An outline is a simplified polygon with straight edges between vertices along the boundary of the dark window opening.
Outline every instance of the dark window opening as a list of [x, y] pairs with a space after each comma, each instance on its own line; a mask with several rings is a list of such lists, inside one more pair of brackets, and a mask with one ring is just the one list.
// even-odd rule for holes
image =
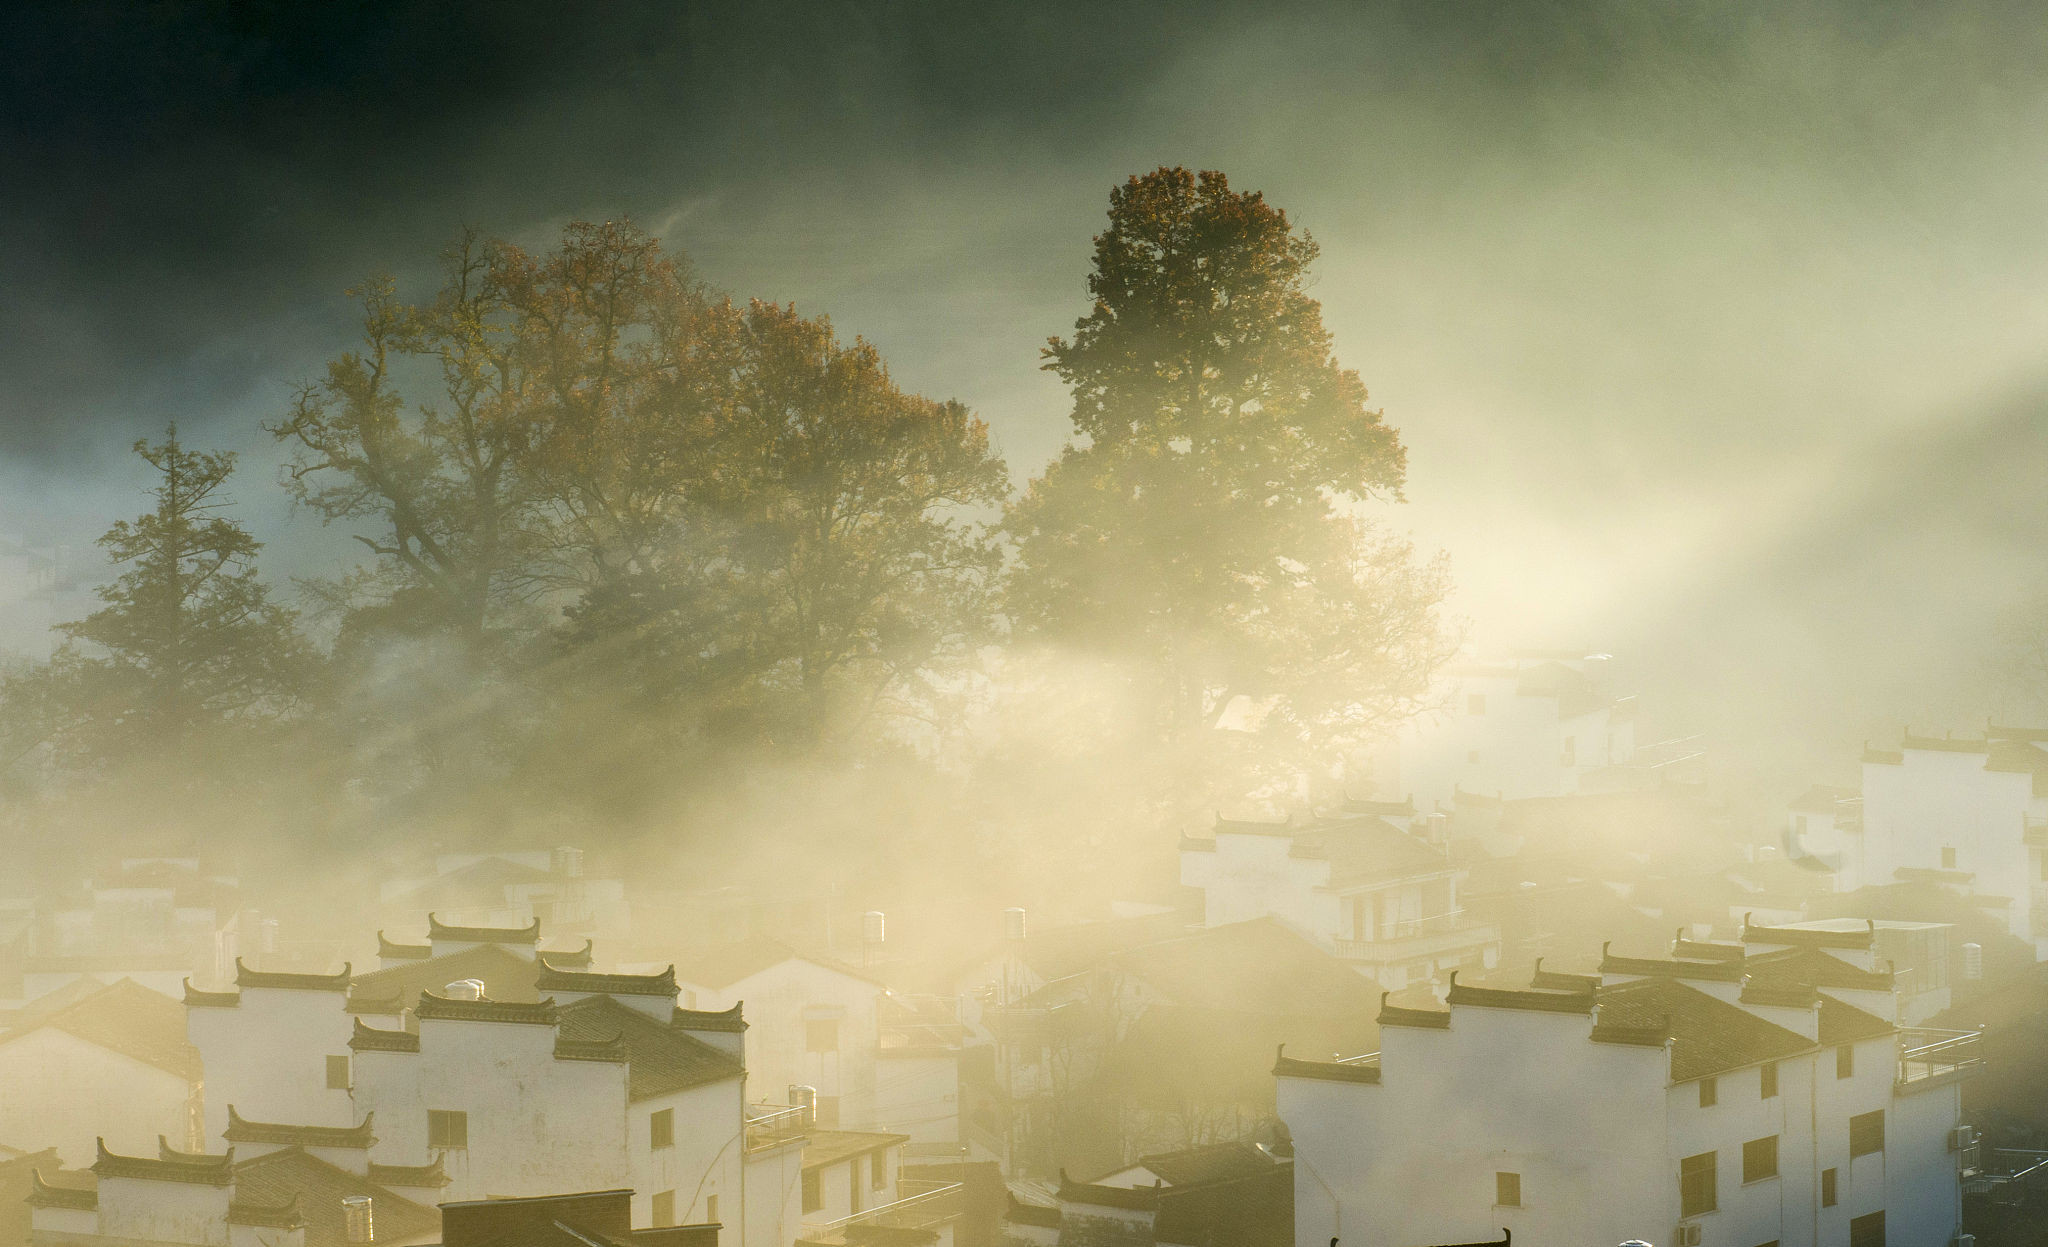
[[1506, 1207], [1520, 1207], [1521, 1203], [1520, 1173], [1500, 1171], [1496, 1173], [1496, 1205]]
[[1680, 1165], [1681, 1216], [1690, 1217], [1715, 1211], [1717, 1207], [1717, 1153], [1711, 1152], [1683, 1158]]
[[1743, 1182], [1749, 1183], [1777, 1177], [1779, 1173], [1778, 1136], [1772, 1136], [1746, 1142], [1743, 1147]]
[[428, 1148], [433, 1149], [467, 1149], [467, 1115], [464, 1111], [428, 1110], [427, 1115]]

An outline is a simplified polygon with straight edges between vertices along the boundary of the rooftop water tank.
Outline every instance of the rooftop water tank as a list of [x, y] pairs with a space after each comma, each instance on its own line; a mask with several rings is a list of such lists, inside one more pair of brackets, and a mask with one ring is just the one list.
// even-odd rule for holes
[[365, 1245], [374, 1243], [373, 1200], [371, 1196], [351, 1195], [342, 1197], [341, 1202], [344, 1214], [346, 1241], [350, 1244]]

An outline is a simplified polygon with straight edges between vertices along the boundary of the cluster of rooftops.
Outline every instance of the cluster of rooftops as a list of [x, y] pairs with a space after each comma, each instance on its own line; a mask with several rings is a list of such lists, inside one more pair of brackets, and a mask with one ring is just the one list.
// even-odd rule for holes
[[1984, 755], [1984, 770], [2032, 774], [2035, 795], [2048, 794], [2048, 743], [2048, 730], [2000, 726], [1990, 723], [1981, 737], [1920, 736], [1904, 732], [1899, 750], [1874, 749], [1866, 745], [1861, 761], [1882, 765], [1902, 765], [1907, 751], [1962, 753]]
[[[237, 958], [234, 990], [204, 991], [186, 984], [184, 999], [189, 1008], [235, 1009], [249, 989], [334, 993], [354, 1019], [350, 1048], [356, 1052], [419, 1053], [422, 1049], [421, 1023], [449, 1021], [544, 1026], [554, 1029], [556, 1059], [622, 1063], [628, 1067], [628, 1096], [635, 1101], [741, 1076], [744, 1067], [739, 1056], [698, 1038], [700, 1034], [741, 1032], [747, 1027], [738, 1005], [719, 1012], [676, 1007], [679, 989], [673, 964], [652, 975], [590, 972], [590, 948], [568, 953], [535, 952], [529, 957], [505, 947], [537, 943], [540, 924], [510, 929], [455, 927], [430, 919], [430, 945], [396, 945], [379, 933], [385, 968], [356, 975], [350, 963], [331, 974], [257, 971]], [[445, 993], [452, 976], [488, 983], [496, 995], [471, 999]], [[429, 956], [437, 943], [470, 946], [438, 957]], [[372, 1026], [362, 1015], [394, 1019], [396, 1026]], [[638, 1008], [618, 998], [644, 999], [654, 1008]]]
[[[1460, 984], [1454, 971], [1442, 1005], [1396, 1004], [1384, 993], [1378, 1023], [1383, 1027], [1449, 1030], [1460, 1006], [1590, 1017], [1592, 1042], [1668, 1048], [1670, 1082], [1690, 1082], [1816, 1050], [1883, 1037], [1897, 1031], [1894, 1022], [1848, 1003], [1833, 992], [1891, 992], [1894, 976], [1888, 971], [1866, 970], [1825, 950], [1869, 950], [1875, 935], [1870, 928], [1822, 930], [1745, 925], [1742, 944], [1674, 939], [1670, 958], [1623, 957], [1605, 950], [1596, 974], [1544, 970], [1540, 958], [1528, 987]], [[1381, 1082], [1380, 1066], [1371, 1060], [1311, 1061], [1287, 1057], [1282, 1051], [1273, 1070], [1277, 1076], [1372, 1084]], [[1817, 1011], [1815, 1038], [1777, 1024], [1743, 1005]], [[1739, 985], [1738, 1005], [1691, 983]]]
[[[193, 1153], [174, 1148], [160, 1137], [156, 1157], [117, 1154], [100, 1142], [88, 1185], [69, 1175], [54, 1182], [34, 1172], [28, 1202], [34, 1207], [90, 1211], [99, 1208], [108, 1178], [165, 1182], [222, 1189], [227, 1224], [305, 1230], [308, 1247], [331, 1247], [348, 1242], [343, 1201], [352, 1198], [373, 1198], [381, 1233], [402, 1240], [431, 1231], [439, 1222], [433, 1203], [448, 1180], [439, 1158], [425, 1166], [394, 1166], [368, 1162], [366, 1174], [350, 1171], [314, 1153], [322, 1151], [366, 1151], [374, 1142], [370, 1120], [351, 1128], [296, 1126], [246, 1121], [230, 1110], [227, 1151], [220, 1154]], [[237, 1144], [265, 1145], [261, 1153], [237, 1159]]]

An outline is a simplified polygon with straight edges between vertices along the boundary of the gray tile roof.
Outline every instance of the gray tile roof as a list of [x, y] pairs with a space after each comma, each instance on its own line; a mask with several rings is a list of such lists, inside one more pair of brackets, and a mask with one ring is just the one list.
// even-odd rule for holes
[[595, 996], [559, 1007], [559, 1037], [565, 1041], [589, 1044], [621, 1039], [624, 1043], [628, 1074], [629, 1098], [635, 1102], [742, 1076], [745, 1068], [738, 1058], [607, 996]]
[[187, 1040], [184, 1005], [129, 979], [122, 979], [112, 984], [61, 996], [55, 1000], [34, 1002], [11, 1018], [9, 1027], [0, 1033], [0, 1046], [40, 1029], [57, 1029], [96, 1046], [195, 1082], [201, 1077], [200, 1055]]
[[311, 1155], [295, 1146], [237, 1163], [233, 1171], [236, 1201], [255, 1206], [281, 1207], [294, 1203], [306, 1222], [306, 1247], [346, 1247], [347, 1236], [341, 1199], [350, 1196], [370, 1196], [377, 1240], [403, 1242], [438, 1233], [440, 1222], [438, 1211]]
[[1662, 1027], [1671, 1037], [1670, 1076], [1674, 1082], [1686, 1082], [1812, 1050], [1814, 1041], [1673, 979], [1653, 978], [1605, 987], [1598, 993], [1601, 1024], [1642, 1032]]

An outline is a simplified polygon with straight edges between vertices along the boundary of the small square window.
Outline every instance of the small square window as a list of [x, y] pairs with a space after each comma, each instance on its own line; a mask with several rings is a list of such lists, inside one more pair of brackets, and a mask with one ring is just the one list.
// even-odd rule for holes
[[1826, 1207], [1832, 1207], [1837, 1205], [1837, 1169], [1829, 1168], [1822, 1171], [1821, 1176], [1821, 1206]]
[[1700, 1080], [1698, 1092], [1700, 1107], [1705, 1108], [1716, 1106], [1718, 1099], [1717, 1079], [1711, 1077]]
[[650, 1114], [650, 1148], [656, 1150], [670, 1148], [674, 1143], [674, 1121], [672, 1109], [662, 1109]]
[[1778, 1139], [1776, 1135], [1746, 1142], [1743, 1147], [1743, 1180], [1745, 1184], [1778, 1177]]
[[1773, 1063], [1762, 1067], [1760, 1076], [1761, 1084], [1761, 1098], [1774, 1098], [1779, 1094], [1778, 1081], [1778, 1067]]
[[1837, 1047], [1835, 1054], [1836, 1078], [1843, 1079], [1852, 1077], [1855, 1069], [1854, 1048], [1852, 1044], [1844, 1044]]
[[837, 1019], [814, 1019], [806, 1021], [806, 1051], [812, 1053], [822, 1053], [837, 1052], [839, 1048], [839, 1023]]
[[1849, 1149], [1852, 1158], [1885, 1151], [1885, 1110], [1875, 1110], [1851, 1117], [1849, 1124]]
[[815, 1124], [822, 1129], [838, 1129], [840, 1124], [840, 1097], [820, 1095], [815, 1099]]
[[651, 1220], [654, 1227], [666, 1227], [675, 1224], [674, 1204], [675, 1200], [675, 1192], [671, 1190], [655, 1193], [652, 1198]]
[[467, 1115], [464, 1111], [427, 1110], [427, 1144], [430, 1149], [467, 1149]]
[[330, 1055], [325, 1058], [326, 1088], [337, 1090], [348, 1090], [350, 1086], [350, 1058], [345, 1055]]
[[1504, 1207], [1521, 1207], [1520, 1173], [1500, 1171], [1496, 1173], [1496, 1205]]
[[1850, 1222], [1849, 1247], [1885, 1247], [1885, 1215], [1882, 1210], [1853, 1218]]

